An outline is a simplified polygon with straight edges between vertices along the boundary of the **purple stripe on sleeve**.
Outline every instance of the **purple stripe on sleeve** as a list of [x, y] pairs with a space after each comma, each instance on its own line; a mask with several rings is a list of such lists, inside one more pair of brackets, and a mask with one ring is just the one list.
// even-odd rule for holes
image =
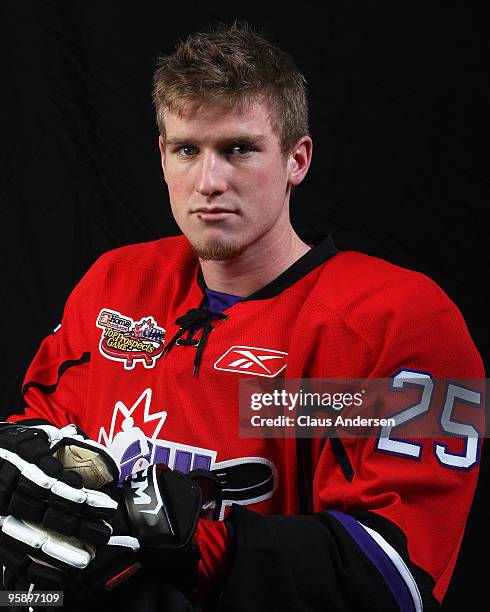
[[415, 607], [411, 594], [405, 581], [396, 568], [387, 554], [362, 526], [351, 516], [342, 512], [334, 510], [329, 510], [326, 512], [338, 520], [349, 533], [364, 553], [374, 565], [382, 576], [398, 604], [401, 612], [415, 612]]

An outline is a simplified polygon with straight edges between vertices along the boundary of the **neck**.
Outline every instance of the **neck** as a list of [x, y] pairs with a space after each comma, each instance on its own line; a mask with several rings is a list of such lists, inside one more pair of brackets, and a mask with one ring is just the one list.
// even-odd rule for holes
[[253, 244], [240, 256], [231, 260], [217, 261], [212, 260], [200, 261], [203, 274], [207, 287], [213, 290], [243, 297], [250, 295], [276, 278], [311, 249], [303, 242], [290, 225], [284, 232], [273, 238], [267, 236]]

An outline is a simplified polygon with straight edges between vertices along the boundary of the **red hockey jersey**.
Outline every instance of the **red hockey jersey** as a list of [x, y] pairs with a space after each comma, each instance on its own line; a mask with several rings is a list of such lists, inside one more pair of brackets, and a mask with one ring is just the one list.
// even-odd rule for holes
[[[183, 471], [199, 468], [214, 470], [224, 481], [225, 511], [235, 502], [264, 516], [330, 512], [327, 520], [338, 525], [378, 572], [400, 609], [421, 609], [420, 585], [407, 564], [420, 568], [433, 580], [434, 594], [440, 601], [446, 589], [454, 566], [477, 479], [478, 457], [469, 457], [462, 470], [435, 456], [432, 440], [420, 440], [417, 460], [395, 444], [391, 453], [381, 452], [377, 438], [347, 439], [333, 443], [323, 440], [239, 438], [238, 383], [242, 377], [257, 376], [300, 378], [388, 378], [403, 369], [427, 372], [434, 377], [483, 378], [482, 363], [459, 311], [438, 286], [423, 275], [353, 251], [338, 252], [328, 237], [271, 283], [224, 312], [228, 318], [213, 320], [214, 330], [207, 337], [197, 378], [192, 376], [197, 348], [192, 342], [178, 342], [164, 355], [165, 346], [178, 330], [177, 319], [203, 302], [203, 278], [186, 238], [178, 237], [125, 247], [106, 253], [95, 263], [69, 297], [60, 328], [45, 339], [27, 373], [23, 389], [26, 404], [25, 415], [12, 415], [9, 420], [40, 417], [60, 426], [73, 422], [112, 451], [124, 476], [151, 463], [163, 462]], [[364, 511], [395, 527], [407, 539], [408, 559], [372, 521], [362, 521]], [[468, 452], [465, 438], [446, 440], [446, 458]], [[262, 355], [275, 356], [264, 370]], [[392, 576], [387, 557], [400, 575]]]

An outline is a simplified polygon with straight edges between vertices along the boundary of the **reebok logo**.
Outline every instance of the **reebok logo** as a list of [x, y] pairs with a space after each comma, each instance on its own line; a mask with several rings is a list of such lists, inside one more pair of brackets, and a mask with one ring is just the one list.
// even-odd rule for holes
[[215, 362], [214, 368], [218, 370], [248, 374], [254, 376], [275, 377], [287, 366], [286, 359], [288, 353], [280, 351], [258, 347], [244, 346], [232, 346], [226, 353]]

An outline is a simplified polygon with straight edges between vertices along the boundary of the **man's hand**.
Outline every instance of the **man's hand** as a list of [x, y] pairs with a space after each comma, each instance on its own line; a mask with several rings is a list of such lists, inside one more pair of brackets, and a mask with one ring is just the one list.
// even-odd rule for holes
[[9, 516], [4, 522], [0, 539], [0, 557], [8, 561], [8, 567], [15, 575], [35, 584], [37, 588], [62, 589], [69, 597], [72, 592], [84, 597], [99, 589], [110, 590], [134, 573], [142, 564], [149, 573], [157, 570], [160, 579], [179, 588], [183, 592], [189, 592], [195, 585], [199, 555], [198, 547], [193, 544], [193, 537], [202, 509], [214, 506], [219, 513], [220, 486], [214, 476], [204, 471], [196, 471], [186, 475], [162, 465], [151, 465], [146, 469], [129, 476], [118, 491], [119, 507], [111, 519], [112, 536], [106, 542], [98, 544], [64, 536], [53, 530]]
[[39, 525], [8, 516], [0, 518], [1, 531], [0, 536], [0, 561], [4, 566], [4, 587], [10, 590], [26, 590], [32, 583], [36, 590], [60, 590], [64, 592], [66, 600], [86, 597], [100, 589], [110, 590], [136, 572], [142, 566], [138, 557], [139, 543], [135, 538], [126, 536], [111, 536], [105, 544], [96, 545], [63, 535]]
[[[6, 568], [6, 584], [34, 584], [36, 588], [60, 589], [69, 594], [85, 596], [100, 588], [109, 590], [134, 573], [143, 563], [150, 571], [157, 566], [164, 568], [166, 581], [186, 592], [194, 586], [200, 554], [192, 540], [198, 521], [204, 510], [219, 512], [220, 488], [218, 481], [208, 472], [198, 470], [186, 476], [163, 465], [152, 466], [127, 478], [121, 490], [113, 487], [118, 479], [118, 470], [105, 448], [87, 439], [72, 426], [61, 430], [49, 425], [32, 427], [16, 425], [0, 430], [0, 512], [4, 514], [0, 539], [0, 561]], [[89, 488], [88, 484], [106, 488], [119, 501], [119, 505], [104, 492]]]
[[97, 489], [113, 487], [117, 484], [119, 472], [115, 463], [101, 445], [87, 439], [76, 427], [71, 425], [61, 429], [51, 425], [35, 426], [25, 426], [17, 424], [1, 424], [0, 429], [0, 515], [12, 515], [19, 519], [42, 525], [48, 529], [92, 543], [105, 543], [111, 534], [111, 529], [107, 523], [115, 513], [118, 504], [107, 494]]
[[198, 547], [192, 542], [199, 518], [211, 510], [215, 518], [219, 515], [221, 499], [221, 487], [216, 477], [208, 471], [196, 470], [187, 474], [172, 470], [163, 464], [156, 464], [128, 476], [123, 483], [119, 507], [116, 515], [121, 525], [125, 524], [124, 532], [134, 536], [140, 542], [143, 565], [151, 570], [154, 566], [163, 568], [166, 583], [176, 586], [182, 593], [190, 593], [196, 582], [199, 557]]
[[106, 448], [87, 438], [79, 429], [72, 425], [60, 429], [46, 423], [33, 426], [0, 423], [0, 562], [4, 567], [4, 586], [11, 589], [28, 587], [32, 583], [39, 589], [58, 589], [74, 596], [85, 596], [97, 587], [111, 587], [140, 567], [136, 554], [140, 545], [134, 537], [115, 535], [117, 502], [98, 488], [114, 491], [119, 477], [119, 470]]

